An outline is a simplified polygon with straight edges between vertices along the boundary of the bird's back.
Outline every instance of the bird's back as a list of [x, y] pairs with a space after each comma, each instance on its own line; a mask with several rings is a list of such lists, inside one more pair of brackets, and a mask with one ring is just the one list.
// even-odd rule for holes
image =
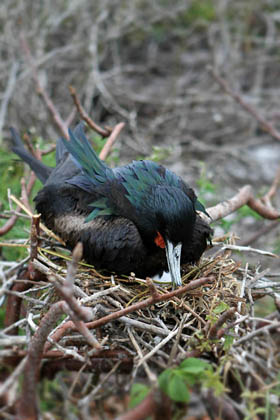
[[[79, 240], [84, 244], [84, 259], [97, 267], [123, 274], [133, 272], [142, 277], [150, 276], [168, 269], [164, 249], [157, 246], [154, 241], [147, 240], [143, 231], [146, 226], [141, 221], [152, 211], [151, 196], [152, 191], [160, 186], [180, 191], [188, 197], [195, 213], [196, 197], [194, 191], [175, 174], [162, 166], [150, 161], [135, 161], [128, 165], [116, 168], [112, 170], [100, 160], [92, 149], [84, 135], [80, 125], [74, 131], [75, 141], [71, 143], [69, 154], [67, 140], [61, 139], [57, 143], [56, 168], [49, 168], [39, 162], [28, 153], [16, 136], [17, 144], [14, 149], [30, 166], [45, 185], [35, 197], [36, 209], [42, 216], [42, 220], [50, 229], [59, 234], [69, 247], [73, 248]], [[194, 227], [188, 230], [189, 234], [183, 242], [181, 263], [193, 263], [199, 260], [206, 247], [212, 231], [209, 225], [196, 214]]]

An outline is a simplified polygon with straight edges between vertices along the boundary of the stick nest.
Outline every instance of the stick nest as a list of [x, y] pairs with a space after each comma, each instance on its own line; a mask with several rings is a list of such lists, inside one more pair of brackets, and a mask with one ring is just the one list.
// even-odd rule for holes
[[[89, 324], [89, 329], [97, 341], [103, 347], [101, 351], [90, 345], [86, 337], [74, 326], [64, 331], [57, 341], [45, 343], [42, 361], [41, 377], [53, 378], [57, 372], [64, 368], [87, 372], [97, 371], [102, 374], [107, 374], [110, 388], [101, 387], [89, 395], [94, 399], [118, 393], [120, 384], [115, 377], [130, 378], [123, 381], [122, 388], [127, 391], [135, 380], [150, 381], [168, 367], [177, 365], [187, 357], [192, 356], [204, 358], [220, 369], [225, 386], [229, 389], [231, 381], [237, 382], [236, 376], [247, 387], [249, 381], [261, 388], [265, 387], [268, 379], [272, 382], [276, 378], [280, 363], [279, 348], [279, 313], [275, 312], [264, 318], [257, 318], [254, 314], [254, 305], [260, 296], [277, 294], [279, 287], [257, 268], [241, 267], [241, 263], [234, 261], [229, 250], [220, 250], [213, 256], [201, 258], [199, 265], [182, 267], [182, 279], [184, 285], [202, 278], [209, 278], [208, 282], [183, 294], [146, 305], [122, 316], [121, 311], [148, 299], [154, 294], [164, 295], [172, 290], [171, 285], [155, 282], [156, 290], [149, 281], [138, 279], [133, 275], [129, 277], [106, 276], [99, 273], [91, 266], [82, 262], [77, 264], [73, 289], [75, 299], [84, 307], [91, 308], [93, 322], [120, 310], [120, 316], [92, 330]], [[39, 322], [46, 316], [53, 304], [61, 300], [61, 293], [56, 283], [62, 284], [69, 275], [68, 261], [71, 261], [71, 254], [63, 249], [52, 239], [48, 246], [37, 249], [37, 257], [33, 262], [36, 271], [44, 275], [45, 279], [37, 281], [23, 280], [33, 284], [27, 291], [17, 294], [26, 304], [27, 315], [16, 324], [11, 325], [2, 332], [1, 337], [8, 337], [14, 326], [18, 325], [26, 331], [26, 340], [17, 341], [15, 336], [9, 336], [12, 340], [7, 342], [6, 354], [10, 357], [22, 357], [27, 354], [27, 345], [30, 341], [27, 331], [40, 327]], [[69, 317], [57, 320], [48, 338], [52, 340], [68, 321]], [[14, 268], [7, 270], [6, 281], [17, 276], [17, 282], [21, 283], [21, 271], [15, 274], [20, 264], [23, 268], [24, 260]], [[100, 364], [92, 363], [98, 359]], [[12, 351], [10, 345], [15, 344]]]

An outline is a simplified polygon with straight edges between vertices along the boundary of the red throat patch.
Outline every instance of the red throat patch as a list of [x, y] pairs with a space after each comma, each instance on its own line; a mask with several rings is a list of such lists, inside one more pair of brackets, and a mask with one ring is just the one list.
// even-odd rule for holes
[[165, 248], [165, 243], [164, 239], [160, 233], [161, 232], [157, 232], [157, 235], [154, 240], [155, 244], [161, 248]]

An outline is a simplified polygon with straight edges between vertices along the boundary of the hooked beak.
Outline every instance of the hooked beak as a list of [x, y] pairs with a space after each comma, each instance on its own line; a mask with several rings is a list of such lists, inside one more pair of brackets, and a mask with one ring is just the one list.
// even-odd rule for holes
[[169, 270], [171, 277], [173, 287], [177, 287], [182, 285], [180, 270], [180, 263], [181, 253], [182, 243], [177, 243], [179, 244], [175, 245], [171, 242], [168, 240], [166, 240], [166, 254], [168, 265]]

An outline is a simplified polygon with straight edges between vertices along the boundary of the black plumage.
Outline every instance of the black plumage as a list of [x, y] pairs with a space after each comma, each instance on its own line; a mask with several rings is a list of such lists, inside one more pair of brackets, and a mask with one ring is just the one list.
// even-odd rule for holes
[[81, 123], [73, 131], [69, 130], [70, 140], [58, 139], [56, 151], [56, 168], [49, 168], [26, 151], [16, 131], [11, 129], [13, 144], [12, 150], [20, 156], [34, 171], [44, 185], [35, 198], [36, 210], [42, 215], [42, 219], [48, 228], [59, 234], [69, 247], [73, 248], [79, 240], [83, 243], [84, 259], [98, 268], [122, 274], [133, 272], [140, 277], [152, 276], [170, 270], [172, 280], [175, 285], [181, 285], [180, 270], [180, 256], [182, 263], [196, 263], [205, 250], [212, 231], [209, 225], [197, 214], [197, 210], [206, 211], [197, 198], [193, 190], [178, 176], [164, 167], [150, 161], [134, 161], [128, 165], [112, 169], [99, 159], [84, 134]]

